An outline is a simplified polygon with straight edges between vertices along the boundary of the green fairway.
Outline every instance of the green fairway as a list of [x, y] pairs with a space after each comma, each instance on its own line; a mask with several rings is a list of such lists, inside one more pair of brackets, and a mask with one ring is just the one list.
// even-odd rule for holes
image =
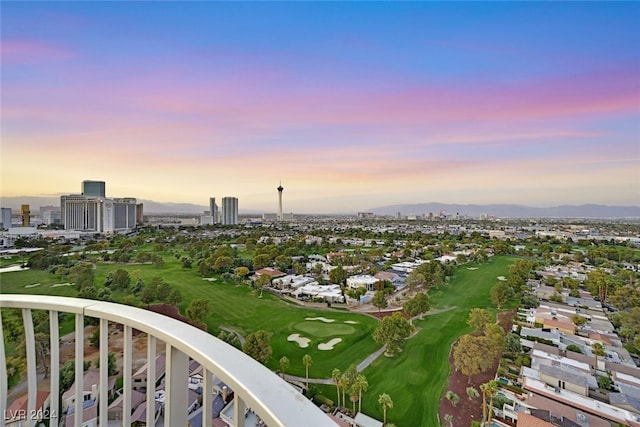
[[[245, 336], [260, 329], [270, 331], [273, 354], [266, 366], [274, 370], [280, 369], [278, 360], [285, 355], [292, 361], [287, 372], [293, 375], [304, 376], [305, 370], [301, 357], [309, 353], [313, 359], [310, 377], [329, 377], [334, 368], [346, 369], [351, 363], [358, 363], [380, 347], [371, 338], [378, 321], [370, 317], [341, 310], [329, 310], [307, 309], [285, 301], [265, 291], [260, 299], [258, 293], [247, 286], [224, 281], [218, 276], [216, 281], [203, 280], [194, 270], [184, 270], [175, 258], [166, 256], [162, 269], [150, 264], [126, 264], [100, 263], [96, 265], [95, 282], [100, 287], [109, 272], [119, 269], [127, 270], [132, 277], [132, 284], [140, 277], [147, 283], [155, 276], [160, 276], [168, 283], [180, 291], [183, 302], [178, 306], [183, 314], [190, 300], [202, 298], [209, 300], [212, 311], [206, 322], [211, 333], [217, 335], [221, 325], [230, 328]], [[50, 273], [36, 269], [0, 274], [0, 292], [72, 296], [78, 295], [74, 286], [50, 287], [51, 284], [60, 284], [62, 280]], [[302, 349], [294, 342], [286, 341], [291, 333], [310, 334], [314, 344]], [[343, 340], [330, 351], [318, 350], [317, 345], [334, 337], [339, 337]], [[113, 295], [116, 302], [126, 298], [136, 301], [132, 296], [116, 291]], [[318, 320], [309, 321], [305, 318], [326, 317], [336, 321], [328, 324]], [[310, 329], [305, 331], [298, 329], [301, 324], [303, 329], [307, 323]], [[39, 282], [40, 286], [24, 288]], [[357, 323], [351, 324], [344, 321]]]
[[[469, 270], [466, 265], [458, 268], [449, 285], [442, 286], [430, 293], [433, 310], [451, 307], [456, 308], [413, 322], [420, 330], [416, 335], [407, 341], [403, 352], [391, 358], [381, 357], [364, 371], [370, 385], [369, 389], [363, 397], [363, 412], [382, 420], [382, 411], [377, 401], [378, 397], [381, 393], [389, 393], [394, 403], [394, 408], [388, 411], [388, 420], [398, 426], [417, 426], [434, 427], [439, 426], [437, 415], [440, 398], [446, 385], [449, 374], [448, 356], [451, 346], [459, 336], [472, 330], [466, 323], [469, 311], [476, 307], [488, 308], [491, 312], [495, 312], [490, 301], [489, 290], [497, 281], [496, 277], [507, 273], [509, 265], [514, 258], [497, 257], [490, 263], [477, 266], [478, 270]], [[335, 399], [335, 391], [328, 396]]]

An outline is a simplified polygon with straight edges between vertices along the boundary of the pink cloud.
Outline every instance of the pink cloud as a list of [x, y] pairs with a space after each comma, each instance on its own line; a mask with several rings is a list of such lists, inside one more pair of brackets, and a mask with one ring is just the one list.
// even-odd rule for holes
[[3, 40], [0, 44], [0, 54], [4, 63], [9, 64], [23, 64], [46, 63], [53, 61], [60, 61], [68, 59], [74, 56], [72, 52], [62, 47], [43, 41], [21, 40]]

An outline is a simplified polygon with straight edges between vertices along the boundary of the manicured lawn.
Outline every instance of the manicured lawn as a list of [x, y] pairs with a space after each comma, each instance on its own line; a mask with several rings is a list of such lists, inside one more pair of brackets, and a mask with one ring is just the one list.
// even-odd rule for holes
[[[468, 270], [466, 265], [458, 268], [450, 284], [433, 291], [431, 295], [432, 309], [440, 309], [455, 306], [455, 309], [431, 316], [427, 316], [421, 321], [413, 322], [421, 330], [417, 335], [408, 340], [402, 353], [392, 358], [380, 357], [364, 372], [371, 387], [363, 397], [363, 412], [382, 420], [382, 411], [377, 401], [380, 394], [388, 392], [394, 403], [394, 408], [387, 412], [388, 421], [400, 426], [438, 426], [437, 413], [440, 399], [447, 381], [449, 373], [448, 357], [451, 346], [459, 336], [470, 331], [466, 321], [471, 308], [479, 307], [486, 308], [495, 313], [489, 297], [490, 288], [497, 282], [496, 277], [507, 274], [509, 264], [513, 262], [512, 258], [498, 257], [490, 263], [477, 266], [479, 270]], [[335, 386], [329, 393], [328, 397], [335, 399]]]
[[[212, 311], [206, 322], [211, 333], [217, 335], [222, 325], [231, 328], [245, 336], [261, 328], [272, 333], [271, 344], [274, 353], [267, 366], [274, 370], [279, 369], [279, 359], [285, 355], [291, 360], [287, 373], [300, 376], [306, 374], [301, 358], [306, 354], [311, 354], [313, 361], [310, 371], [311, 377], [330, 377], [332, 370], [337, 367], [344, 371], [351, 363], [357, 363], [379, 348], [372, 338], [372, 333], [378, 322], [373, 318], [340, 310], [311, 310], [286, 302], [265, 291], [260, 299], [259, 293], [247, 286], [223, 282], [219, 276], [216, 281], [203, 280], [194, 269], [183, 270], [180, 262], [171, 256], [166, 256], [162, 269], [150, 264], [123, 264], [101, 263], [96, 266], [95, 284], [101, 286], [109, 272], [119, 269], [127, 270], [132, 277], [132, 285], [140, 277], [147, 283], [155, 276], [160, 276], [172, 286], [180, 290], [183, 302], [178, 305], [183, 315], [190, 300], [202, 298], [209, 300]], [[0, 293], [21, 293], [72, 296], [77, 294], [75, 288], [66, 286], [53, 288], [44, 285], [61, 283], [61, 279], [45, 271], [30, 270], [11, 273], [3, 273], [0, 277]], [[308, 348], [300, 348], [297, 343], [288, 341], [288, 335], [297, 333], [312, 339]], [[332, 338], [341, 338], [342, 342], [336, 344], [333, 350], [318, 350], [317, 345]], [[323, 317], [336, 320], [332, 323], [324, 323], [318, 320], [306, 321], [306, 317]], [[132, 297], [119, 291], [113, 294], [115, 300]], [[25, 289], [24, 284], [42, 283], [43, 285]], [[352, 324], [344, 321], [357, 322]]]
[[[101, 286], [108, 272], [121, 268], [130, 272], [133, 284], [140, 277], [147, 283], [155, 276], [161, 276], [166, 282], [180, 290], [183, 301], [179, 307], [184, 314], [189, 301], [199, 298], [209, 299], [212, 312], [207, 321], [210, 333], [217, 334], [221, 325], [232, 328], [244, 336], [261, 328], [272, 333], [273, 356], [267, 365], [277, 371], [279, 357], [288, 356], [290, 363], [287, 373], [304, 377], [303, 355], [310, 354], [314, 360], [310, 370], [310, 378], [329, 378], [334, 367], [344, 371], [351, 364], [357, 364], [380, 347], [371, 338], [378, 321], [367, 316], [350, 313], [342, 309], [330, 310], [306, 309], [284, 301], [266, 292], [259, 299], [258, 292], [248, 287], [222, 281], [218, 276], [216, 281], [204, 281], [197, 273], [195, 267], [185, 271], [175, 257], [167, 255], [162, 269], [150, 264], [119, 264], [101, 263], [97, 265], [95, 284]], [[400, 426], [438, 426], [437, 417], [438, 404], [449, 374], [448, 356], [451, 345], [459, 336], [470, 331], [466, 321], [470, 309], [477, 307], [488, 308], [495, 313], [489, 297], [490, 288], [496, 283], [498, 276], [506, 276], [513, 257], [496, 257], [491, 263], [476, 266], [466, 265], [458, 268], [450, 283], [432, 291], [430, 295], [432, 309], [455, 308], [414, 322], [421, 330], [406, 343], [404, 351], [392, 358], [381, 357], [364, 371], [370, 385], [369, 389], [363, 396], [363, 412], [382, 420], [382, 412], [377, 402], [379, 393], [388, 393], [394, 401], [394, 408], [388, 411], [388, 421]], [[76, 296], [76, 290], [71, 287], [50, 287], [49, 285], [63, 282], [60, 278], [44, 271], [31, 270], [0, 274], [0, 292]], [[297, 343], [288, 341], [287, 337], [294, 332], [311, 339], [309, 348], [300, 348]], [[332, 338], [342, 338], [332, 351], [319, 351], [317, 345]], [[335, 386], [321, 386], [320, 390], [328, 397], [335, 400]], [[117, 300], [127, 297], [135, 301], [133, 297], [117, 292], [114, 296]], [[322, 317], [335, 321], [330, 323], [305, 318]], [[29, 288], [24, 286], [41, 282], [40, 286]]]
[[3, 273], [0, 274], [0, 293], [40, 294], [59, 296], [76, 296], [77, 293], [74, 286], [61, 286], [51, 287], [51, 285], [66, 283], [69, 280], [63, 280], [45, 271], [39, 270], [27, 269], [22, 271]]

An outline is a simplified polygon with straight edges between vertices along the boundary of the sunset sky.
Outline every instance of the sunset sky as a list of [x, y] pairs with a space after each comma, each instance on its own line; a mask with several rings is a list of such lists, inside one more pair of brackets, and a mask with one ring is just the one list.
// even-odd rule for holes
[[209, 197], [237, 196], [241, 210], [276, 211], [278, 183], [282, 181], [284, 212], [321, 213], [356, 211], [399, 203], [513, 203], [537, 206], [591, 203], [640, 206], [640, 3], [634, 2], [154, 2], [1, 2], [1, 196], [47, 196], [79, 192], [82, 179], [106, 180], [108, 196], [207, 205]]

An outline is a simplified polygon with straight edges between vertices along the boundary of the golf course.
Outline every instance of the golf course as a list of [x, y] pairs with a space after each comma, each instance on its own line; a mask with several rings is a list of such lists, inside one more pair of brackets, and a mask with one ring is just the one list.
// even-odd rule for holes
[[[279, 370], [279, 359], [285, 355], [290, 361], [286, 374], [304, 377], [306, 371], [301, 359], [308, 353], [313, 361], [309, 369], [309, 378], [330, 378], [333, 369], [337, 368], [344, 372], [351, 364], [358, 364], [380, 348], [371, 337], [378, 321], [370, 316], [349, 312], [343, 309], [312, 309], [299, 306], [266, 292], [261, 297], [255, 289], [215, 275], [214, 280], [203, 280], [194, 269], [183, 269], [178, 260], [171, 256], [164, 256], [165, 263], [161, 268], [148, 264], [120, 264], [96, 262], [95, 283], [100, 287], [109, 272], [119, 269], [127, 270], [134, 280], [142, 279], [147, 282], [157, 275], [179, 291], [183, 299], [179, 306], [182, 313], [193, 299], [207, 299], [212, 310], [206, 321], [209, 331], [216, 336], [222, 327], [244, 336], [258, 330], [265, 330], [271, 333], [272, 356], [266, 365], [273, 370]], [[448, 284], [430, 291], [431, 310], [423, 318], [414, 320], [418, 332], [407, 341], [403, 351], [391, 358], [381, 356], [363, 371], [370, 386], [363, 396], [363, 412], [382, 420], [382, 411], [378, 403], [378, 396], [383, 393], [390, 394], [395, 406], [387, 412], [388, 421], [398, 426], [438, 426], [437, 407], [449, 374], [448, 356], [451, 344], [462, 334], [469, 332], [466, 321], [469, 311], [474, 307], [493, 308], [488, 293], [499, 277], [507, 274], [512, 257], [496, 257], [486, 264], [459, 266]], [[65, 284], [63, 279], [45, 271], [25, 269], [21, 271], [1, 273], [1, 293], [12, 293], [75, 296], [77, 292], [73, 286], [54, 286]], [[127, 293], [114, 292], [112, 296], [115, 301], [131, 304], [141, 304], [137, 298]], [[331, 400], [336, 401], [336, 390], [334, 385], [318, 385], [320, 392]]]

